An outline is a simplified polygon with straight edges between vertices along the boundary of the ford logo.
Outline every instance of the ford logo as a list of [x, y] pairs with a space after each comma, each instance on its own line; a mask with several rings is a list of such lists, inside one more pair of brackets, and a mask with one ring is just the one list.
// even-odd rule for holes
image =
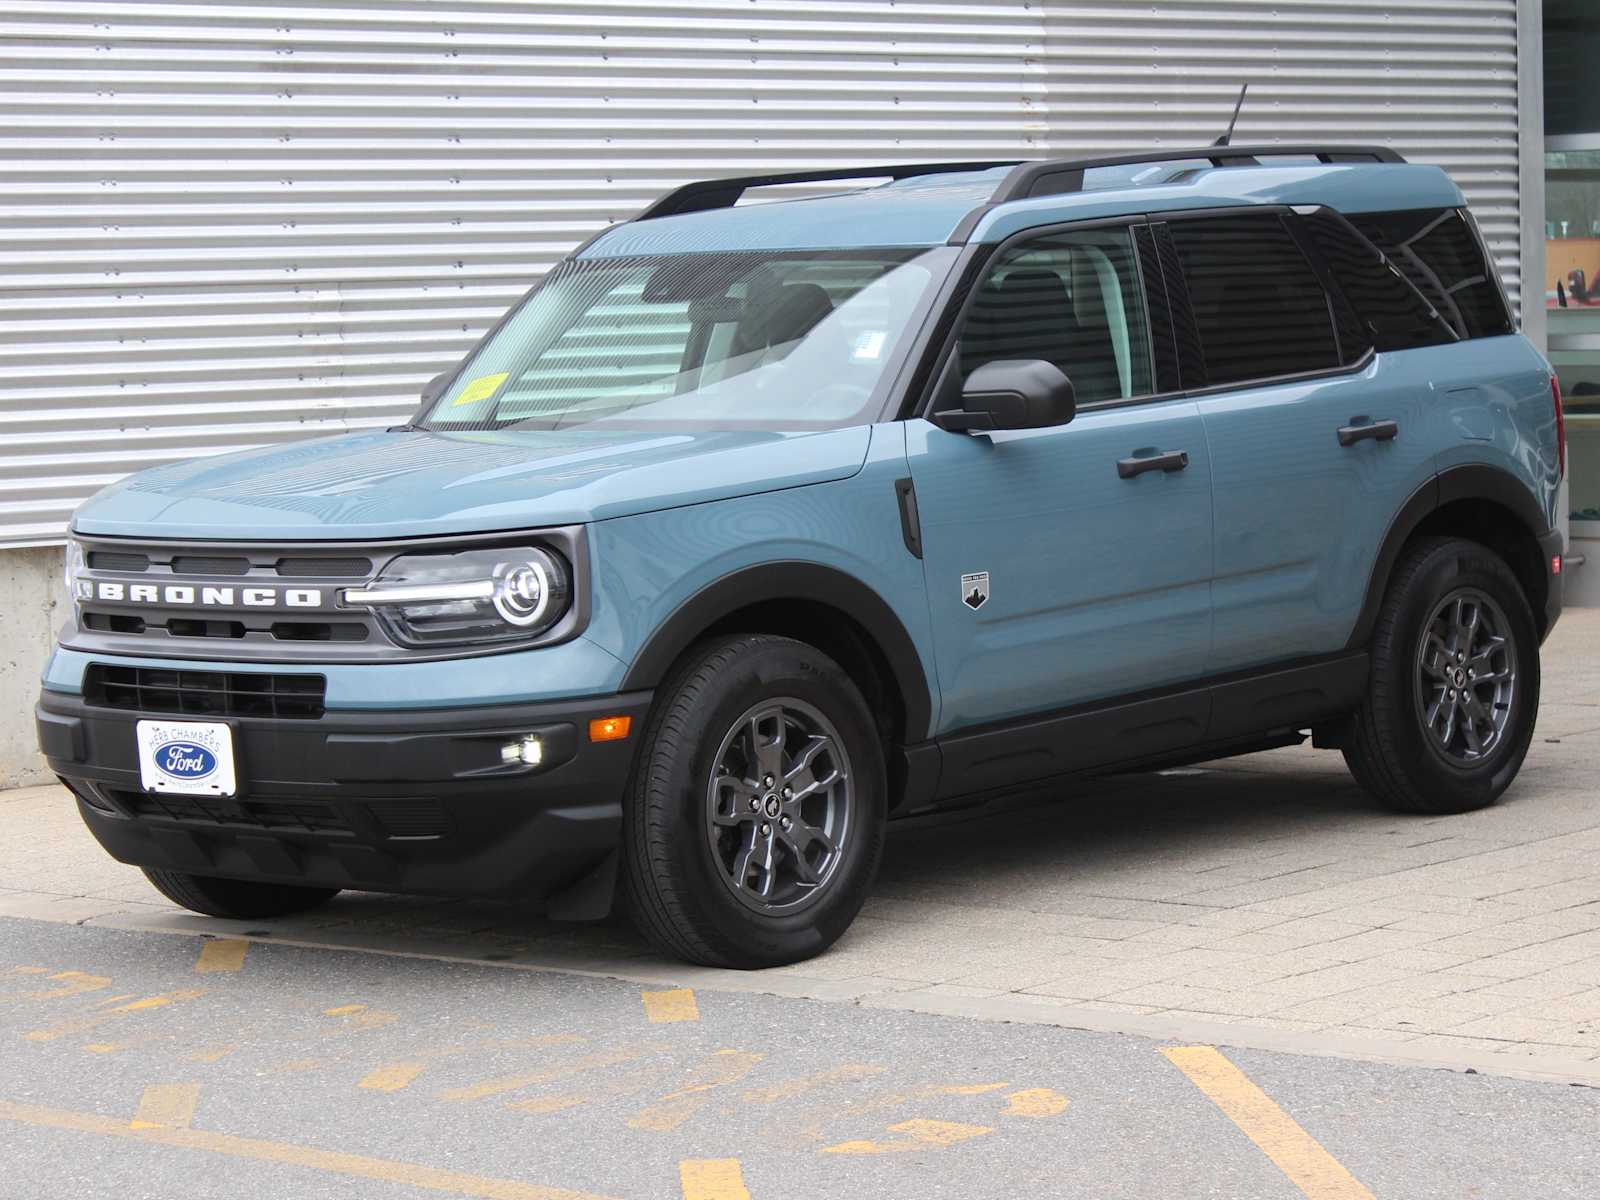
[[153, 754], [155, 765], [164, 773], [175, 778], [190, 780], [206, 778], [215, 772], [218, 765], [216, 757], [209, 749], [191, 742], [170, 741], [157, 746]]

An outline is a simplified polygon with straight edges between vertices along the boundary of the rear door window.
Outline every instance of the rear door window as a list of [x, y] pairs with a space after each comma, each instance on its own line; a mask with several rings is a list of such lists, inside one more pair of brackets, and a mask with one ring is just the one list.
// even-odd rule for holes
[[1185, 387], [1217, 386], [1332, 369], [1341, 365], [1341, 355], [1328, 295], [1278, 212], [1174, 220], [1168, 225], [1198, 335], [1204, 380], [1192, 379], [1193, 369], [1185, 374]]
[[1350, 221], [1369, 238], [1439, 311], [1460, 338], [1472, 338], [1503, 335], [1514, 331], [1511, 318], [1497, 279], [1477, 235], [1462, 211], [1455, 209], [1430, 209], [1351, 215]]

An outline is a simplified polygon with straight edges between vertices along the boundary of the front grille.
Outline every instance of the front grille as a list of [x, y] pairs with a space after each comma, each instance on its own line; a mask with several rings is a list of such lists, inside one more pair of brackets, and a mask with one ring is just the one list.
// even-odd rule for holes
[[84, 682], [84, 695], [88, 704], [149, 714], [206, 717], [230, 716], [287, 719], [315, 719], [323, 716], [326, 681], [322, 675], [201, 671], [119, 666], [97, 663], [89, 665]]
[[280, 577], [293, 578], [308, 578], [312, 577], [365, 580], [373, 571], [373, 562], [366, 557], [323, 558], [289, 557], [278, 560], [275, 570]]
[[399, 654], [368, 610], [344, 607], [339, 598], [342, 589], [370, 582], [384, 559], [336, 546], [276, 545], [221, 547], [176, 543], [120, 544], [82, 537], [86, 564], [77, 601], [78, 626], [96, 639], [90, 649], [124, 653], [183, 654], [272, 661], [288, 656], [313, 657], [318, 645], [364, 658]]
[[251, 565], [247, 558], [238, 556], [213, 556], [179, 555], [171, 560], [172, 573], [179, 575], [222, 576], [242, 576], [250, 573]]
[[133, 815], [185, 823], [242, 825], [274, 830], [319, 833], [351, 833], [350, 824], [333, 804], [311, 801], [221, 801], [209, 797], [106, 789], [111, 798]]
[[123, 572], [143, 572], [149, 569], [150, 563], [149, 557], [141, 553], [128, 553], [112, 551], [95, 550], [90, 552], [86, 558], [90, 569]]

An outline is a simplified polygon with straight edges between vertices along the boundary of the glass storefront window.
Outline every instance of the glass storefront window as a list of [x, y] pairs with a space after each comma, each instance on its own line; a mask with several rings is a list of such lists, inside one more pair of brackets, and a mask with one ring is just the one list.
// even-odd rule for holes
[[1577, 135], [1550, 139], [1551, 150], [1546, 156], [1546, 302], [1548, 310], [1549, 356], [1560, 377], [1567, 416], [1569, 463], [1569, 506], [1572, 519], [1600, 521], [1600, 135]]

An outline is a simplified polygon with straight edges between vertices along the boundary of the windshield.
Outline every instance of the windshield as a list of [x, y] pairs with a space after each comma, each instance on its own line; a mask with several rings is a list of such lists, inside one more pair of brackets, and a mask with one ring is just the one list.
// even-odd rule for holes
[[555, 269], [501, 328], [479, 349], [420, 424], [430, 429], [555, 429], [597, 424], [617, 428], [809, 430], [840, 427], [875, 419], [881, 393], [958, 251], [944, 247], [695, 254], [566, 261]]

